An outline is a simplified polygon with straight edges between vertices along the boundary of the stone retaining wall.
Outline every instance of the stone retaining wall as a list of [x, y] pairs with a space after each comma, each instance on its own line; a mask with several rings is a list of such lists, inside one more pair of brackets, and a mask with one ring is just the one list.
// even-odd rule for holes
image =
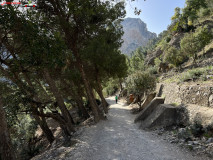
[[201, 106], [209, 107], [213, 108], [213, 84], [187, 84], [187, 83], [179, 85], [180, 84], [172, 83], [168, 83], [170, 84], [164, 83], [159, 83], [157, 86], [157, 92], [159, 89], [161, 84], [163, 84], [164, 87], [163, 88], [162, 96], [165, 97], [165, 103], [168, 104], [176, 103], [179, 104], [193, 104]]
[[[171, 104], [176, 103], [177, 105], [181, 104], [185, 104], [186, 108], [188, 112], [189, 120], [191, 124], [196, 122], [198, 121], [204, 126], [213, 125], [213, 84], [187, 84], [187, 83], [179, 85], [175, 83], [171, 83], [169, 84], [165, 83], [163, 88], [162, 91], [162, 97], [165, 97], [165, 104]], [[157, 85], [157, 91], [159, 91], [159, 89], [162, 83], [161, 83]]]

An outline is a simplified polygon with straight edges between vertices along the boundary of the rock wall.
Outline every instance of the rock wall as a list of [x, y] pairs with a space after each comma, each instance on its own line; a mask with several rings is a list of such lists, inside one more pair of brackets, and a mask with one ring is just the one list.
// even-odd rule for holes
[[[213, 125], [213, 84], [191, 84], [185, 83], [180, 85], [175, 83], [164, 83], [163, 86], [164, 86], [162, 92], [162, 97], [165, 97], [165, 104], [171, 104], [175, 103], [178, 105], [180, 104], [184, 104], [187, 110], [190, 123], [200, 122], [203, 126]], [[162, 83], [157, 84], [157, 91], [158, 91]]]
[[180, 85], [175, 83], [168, 83], [170, 84], [164, 83], [159, 83], [157, 86], [157, 90], [159, 90], [161, 84], [163, 84], [164, 87], [163, 88], [162, 96], [165, 97], [165, 103], [168, 104], [176, 103], [177, 104], [193, 104], [201, 106], [209, 107], [213, 108], [213, 84], [189, 84], [185, 83]]
[[124, 41], [120, 49], [122, 53], [129, 55], [130, 55], [132, 51], [136, 50], [138, 47], [145, 46], [148, 42], [149, 40], [157, 37], [156, 33], [151, 33], [153, 32], [148, 31], [147, 26], [141, 19], [137, 18], [126, 18], [122, 23], [124, 34], [122, 37], [122, 38]]

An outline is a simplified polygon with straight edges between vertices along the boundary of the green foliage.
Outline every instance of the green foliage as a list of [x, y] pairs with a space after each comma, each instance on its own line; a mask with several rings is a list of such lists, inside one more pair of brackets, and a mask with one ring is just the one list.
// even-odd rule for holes
[[126, 84], [126, 86], [128, 90], [128, 92], [140, 95], [145, 94], [143, 93], [147, 94], [155, 90], [156, 84], [156, 78], [149, 73], [147, 72], [139, 72], [139, 71], [135, 73], [128, 76], [125, 82]]
[[182, 82], [190, 80], [195, 80], [201, 78], [203, 79], [201, 80], [205, 80], [204, 78], [204, 76], [205, 78], [207, 73], [209, 69], [208, 67], [206, 68], [198, 68], [190, 70], [181, 74], [180, 78], [180, 82]]
[[162, 48], [160, 49], [162, 50], [166, 50], [168, 46], [168, 42], [166, 41], [166, 37], [164, 38], [158, 43], [158, 47]]
[[159, 58], [155, 58], [154, 63], [157, 68], [159, 67], [161, 62], [162, 62]]
[[[209, 0], [202, 0], [203, 1], [197, 0], [186, 0], [186, 4], [184, 8], [182, 9], [181, 9], [177, 7], [175, 10], [174, 16], [170, 19], [172, 19], [172, 23], [168, 28], [169, 32], [173, 33], [180, 32], [187, 32], [193, 29], [199, 18], [202, 17], [210, 15], [210, 11], [211, 9]], [[211, 1], [213, 0], [210, 0]]]
[[133, 56], [129, 59], [130, 65], [132, 67], [129, 67], [129, 71], [130, 73], [140, 70], [144, 70], [145, 66], [144, 65], [144, 61], [145, 55], [143, 54], [145, 54], [142, 49], [143, 48], [139, 48], [137, 49], [133, 52]]
[[173, 66], [177, 67], [183, 62], [184, 58], [184, 56], [181, 52], [181, 51], [176, 48], [172, 46], [168, 48], [165, 52], [164, 61], [166, 62], [170, 62], [168, 63], [175, 65]]
[[156, 66], [151, 66], [153, 67], [149, 67], [146, 69], [146, 73], [147, 71], [150, 75], [154, 75], [158, 73], [158, 67]]
[[110, 79], [110, 81], [108, 81], [105, 85], [104, 90], [104, 94], [107, 96], [111, 96], [115, 94], [118, 90], [120, 88], [119, 83], [119, 79]]
[[199, 50], [199, 42], [197, 36], [196, 38], [192, 32], [189, 33], [185, 34], [184, 38], [182, 39], [180, 44], [181, 46], [181, 50], [184, 54], [185, 52], [185, 55], [189, 57], [193, 57], [194, 61], [197, 59], [197, 53]]
[[213, 37], [213, 35], [210, 31], [209, 33], [207, 26], [202, 26], [204, 27], [200, 27], [196, 29], [195, 35], [200, 43], [199, 44], [199, 48], [200, 50], [204, 48], [206, 45], [210, 43]]
[[186, 56], [191, 57], [193, 57], [194, 61], [197, 59], [197, 52], [205, 48], [204, 47], [212, 40], [212, 34], [209, 32], [208, 31], [207, 27], [201, 27], [197, 29], [195, 33], [190, 32], [190, 33], [185, 34], [184, 38], [182, 39], [180, 45], [181, 43], [181, 48], [182, 52], [186, 54]]
[[16, 150], [16, 151], [21, 159], [26, 160], [33, 157], [34, 156], [39, 153], [39, 147], [37, 144], [37, 148], [35, 143], [33, 143], [33, 139], [36, 139], [35, 134], [36, 129], [37, 131], [37, 124], [33, 119], [32, 121], [31, 117], [24, 114], [20, 114], [17, 119], [16, 124], [12, 126], [11, 131], [12, 142]]
[[198, 16], [201, 18], [203, 18], [210, 15], [211, 14], [211, 10], [208, 8], [201, 8], [198, 13]]

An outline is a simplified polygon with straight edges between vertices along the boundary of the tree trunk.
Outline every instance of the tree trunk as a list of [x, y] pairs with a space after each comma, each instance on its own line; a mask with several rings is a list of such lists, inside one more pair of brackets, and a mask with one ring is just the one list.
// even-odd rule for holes
[[68, 81], [72, 84], [71, 85], [69, 84], [64, 80], [62, 80], [62, 84], [63, 82], [66, 86], [65, 91], [66, 89], [67, 94], [71, 95], [75, 102], [76, 102], [79, 109], [85, 119], [89, 118], [90, 116], [87, 111], [83, 104], [82, 100], [81, 95], [78, 95], [73, 87], [75, 86], [74, 82], [72, 80]]
[[50, 75], [47, 69], [45, 69], [44, 72], [44, 76], [47, 81], [47, 82], [49, 85], [51, 91], [56, 99], [57, 102], [62, 113], [62, 115], [65, 119], [67, 124], [66, 123], [67, 128], [70, 133], [73, 132], [75, 132], [73, 125], [73, 121], [74, 122], [69, 112], [64, 103], [63, 97], [61, 95], [55, 84], [55, 83], [50, 76]]
[[17, 159], [15, 157], [14, 151], [13, 151], [10, 137], [7, 126], [6, 117], [5, 112], [3, 108], [3, 104], [0, 96], [0, 159], [3, 160], [13, 160]]
[[97, 82], [97, 85], [96, 90], [101, 99], [104, 111], [107, 115], [108, 111], [108, 107], [107, 109], [108, 104], [105, 99], [103, 95], [102, 89], [101, 85]]
[[39, 125], [47, 138], [48, 142], [49, 140], [50, 145], [54, 140], [55, 139], [52, 132], [49, 128], [45, 119], [45, 117], [41, 117], [41, 118], [37, 115], [33, 114], [33, 118], [34, 117], [36, 121]]
[[120, 78], [119, 79], [119, 83], [121, 91], [123, 90], [122, 82]]
[[38, 116], [38, 112], [37, 109], [33, 109], [33, 116], [38, 124], [41, 128], [47, 138], [47, 139], [50, 143], [51, 144], [55, 139], [52, 132], [47, 124], [45, 117], [42, 117]]
[[83, 103], [80, 97], [76, 99], [76, 102], [82, 114], [85, 119], [89, 118], [90, 116], [83, 104]]
[[96, 71], [96, 82], [97, 86], [95, 88], [98, 94], [101, 99], [103, 107], [103, 109], [106, 115], [108, 112], [108, 107], [107, 109], [108, 104], [105, 99], [102, 91], [103, 89], [101, 85], [101, 81], [99, 77], [99, 72], [97, 67], [95, 67]]
[[85, 86], [88, 97], [92, 110], [92, 111], [94, 115], [94, 119], [96, 123], [101, 119], [104, 119], [104, 117], [99, 108], [98, 107], [98, 106], [95, 100], [91, 86], [90, 86], [88, 81], [86, 77], [86, 75], [83, 69], [83, 65], [82, 67], [81, 63], [78, 63], [78, 67], [80, 71], [84, 84], [84, 86]]
[[52, 113], [46, 112], [48, 113], [41, 113], [37, 112], [35, 113], [39, 115], [37, 116], [43, 117], [41, 118], [49, 117], [53, 119], [59, 123], [61, 130], [62, 128], [63, 136], [66, 142], [67, 141], [71, 139], [69, 137], [71, 136], [70, 132], [69, 132], [67, 127], [66, 124], [66, 120], [58, 113]]

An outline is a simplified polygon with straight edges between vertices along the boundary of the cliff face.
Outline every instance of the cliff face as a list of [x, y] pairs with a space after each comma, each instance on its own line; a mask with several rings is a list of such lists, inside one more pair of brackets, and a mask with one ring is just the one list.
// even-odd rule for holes
[[141, 46], [145, 46], [149, 40], [157, 37], [156, 33], [149, 32], [147, 29], [147, 26], [141, 19], [137, 18], [127, 18], [122, 22], [124, 33], [124, 34], [122, 38], [124, 41], [124, 42], [121, 48], [121, 52], [125, 54], [129, 54], [136, 49]]

